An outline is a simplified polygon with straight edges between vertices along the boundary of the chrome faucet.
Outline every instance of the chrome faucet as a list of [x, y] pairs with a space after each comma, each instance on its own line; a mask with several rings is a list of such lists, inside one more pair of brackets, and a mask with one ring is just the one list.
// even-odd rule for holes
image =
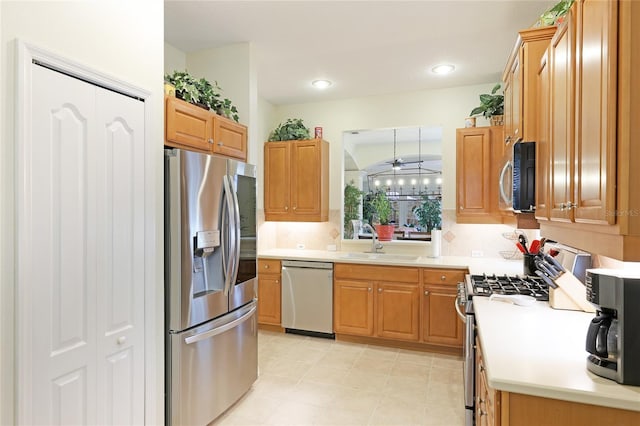
[[372, 246], [370, 251], [368, 252], [372, 253], [376, 253], [383, 248], [383, 244], [379, 242], [377, 233], [371, 225], [365, 222], [362, 226], [363, 230], [369, 229], [372, 235]]

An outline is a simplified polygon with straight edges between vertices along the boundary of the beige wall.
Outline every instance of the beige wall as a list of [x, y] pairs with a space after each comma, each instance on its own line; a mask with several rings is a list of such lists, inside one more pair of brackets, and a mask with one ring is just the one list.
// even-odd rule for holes
[[[0, 275], [0, 344], [2, 348], [0, 359], [0, 424], [14, 424], [14, 390], [13, 375], [15, 370], [12, 356], [14, 349], [14, 269], [15, 253], [14, 216], [14, 113], [16, 38], [20, 39], [111, 77], [150, 92], [151, 96], [146, 106], [151, 109], [148, 129], [152, 140], [158, 141], [157, 150], [150, 150], [144, 164], [155, 178], [151, 184], [156, 190], [146, 194], [145, 207], [147, 214], [147, 245], [162, 247], [162, 188], [163, 92], [162, 86], [163, 74], [164, 5], [162, 0], [145, 0], [140, 2], [114, 1], [33, 2], [21, 1], [0, 1], [0, 77], [0, 113], [0, 201]], [[146, 374], [155, 385], [146, 393], [152, 399], [147, 406], [147, 419], [150, 424], [162, 424], [163, 414], [163, 292], [160, 284], [153, 303], [156, 316], [152, 322], [155, 327], [156, 347], [147, 354], [156, 358], [146, 364], [153, 369]], [[145, 261], [146, 277], [160, 283], [162, 278], [162, 250], [154, 251]]]
[[165, 42], [164, 45], [164, 74], [171, 74], [175, 71], [183, 71], [187, 69], [187, 64], [186, 53], [171, 45]]

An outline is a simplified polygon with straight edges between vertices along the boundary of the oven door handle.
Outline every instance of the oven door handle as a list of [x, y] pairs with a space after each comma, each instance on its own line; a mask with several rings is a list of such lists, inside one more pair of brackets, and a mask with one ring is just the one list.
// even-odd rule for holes
[[460, 301], [459, 296], [456, 296], [455, 302], [455, 309], [457, 314], [463, 323], [466, 323], [466, 315], [463, 314], [460, 309]]

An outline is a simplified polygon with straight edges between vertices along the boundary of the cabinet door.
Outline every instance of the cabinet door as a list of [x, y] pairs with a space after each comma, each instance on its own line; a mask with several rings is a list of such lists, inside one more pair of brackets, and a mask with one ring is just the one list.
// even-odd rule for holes
[[538, 78], [538, 138], [536, 142], [536, 206], [535, 217], [539, 220], [549, 220], [549, 184], [550, 158], [549, 154], [550, 146], [549, 134], [550, 114], [549, 101], [550, 103], [550, 78], [549, 51], [547, 51], [541, 62], [537, 78]]
[[509, 144], [513, 144], [517, 140], [522, 137], [522, 58], [522, 47], [514, 61], [511, 71], [511, 117], [511, 139], [509, 140]]
[[513, 90], [512, 81], [512, 74], [508, 73], [503, 84], [504, 108], [504, 133], [505, 143], [511, 142], [513, 131], [513, 110], [512, 106], [513, 98], [512, 94]]
[[374, 310], [373, 283], [360, 281], [334, 280], [334, 328], [336, 333], [341, 333], [368, 336], [373, 336], [374, 323], [373, 318]]
[[173, 97], [166, 97], [165, 123], [166, 129], [165, 135], [166, 139], [165, 143], [170, 146], [189, 149], [202, 152], [209, 153], [213, 142], [213, 115], [208, 111], [184, 101]]
[[289, 209], [290, 205], [290, 152], [291, 142], [267, 142], [264, 147], [264, 200], [265, 218], [267, 221], [272, 220], [286, 220], [291, 217]]
[[212, 147], [213, 153], [224, 155], [246, 161], [247, 155], [247, 127], [223, 117], [215, 116], [213, 122], [213, 133], [214, 143]]
[[457, 129], [457, 154], [456, 158], [457, 184], [457, 214], [467, 216], [488, 215], [491, 211], [490, 201], [491, 153], [490, 127], [481, 127], [479, 128]]
[[297, 220], [305, 220], [302, 216], [307, 215], [316, 217], [320, 215], [321, 209], [322, 186], [321, 171], [321, 161], [323, 160], [321, 140], [305, 140], [303, 141], [297, 141], [293, 143], [291, 154], [291, 165], [292, 169], [291, 178], [291, 208], [297, 217], [301, 217]]
[[281, 325], [281, 289], [280, 274], [260, 274], [258, 280], [258, 322], [264, 324]]
[[417, 341], [419, 338], [419, 289], [418, 285], [408, 285], [392, 283], [377, 283], [376, 305], [377, 321], [376, 334], [380, 337], [396, 339]]
[[423, 289], [422, 304], [422, 339], [428, 343], [441, 344], [462, 347], [463, 333], [463, 325], [456, 312], [455, 307], [457, 292], [455, 287], [450, 288], [442, 286], [425, 285]]
[[611, 1], [607, 2], [591, 0], [578, 1], [576, 21], [577, 25], [576, 54], [576, 97], [575, 192], [574, 201], [577, 205], [575, 209], [574, 220], [580, 222], [614, 224], [616, 215], [611, 213], [615, 208], [616, 168], [617, 38], [617, 2]]
[[550, 131], [551, 136], [550, 150], [553, 160], [550, 164], [550, 218], [554, 221], [571, 221], [573, 216], [571, 208], [567, 208], [567, 204], [571, 202], [573, 193], [573, 165], [572, 167], [574, 133], [573, 129], [574, 117], [574, 68], [573, 64], [574, 40], [573, 8], [566, 15], [566, 25], [560, 27], [552, 40], [550, 50], [551, 54], [550, 105], [551, 110]]

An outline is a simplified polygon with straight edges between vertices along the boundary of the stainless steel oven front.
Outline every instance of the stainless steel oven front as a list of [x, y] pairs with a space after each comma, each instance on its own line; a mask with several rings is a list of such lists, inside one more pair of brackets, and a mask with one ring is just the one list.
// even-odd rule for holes
[[458, 314], [465, 325], [465, 332], [463, 344], [463, 355], [464, 353], [463, 368], [464, 400], [465, 410], [465, 426], [473, 426], [475, 421], [475, 349], [475, 333], [476, 329], [475, 324], [475, 317], [473, 309], [472, 300], [467, 291], [467, 284], [463, 282], [458, 284], [458, 294], [455, 303], [455, 307]]

